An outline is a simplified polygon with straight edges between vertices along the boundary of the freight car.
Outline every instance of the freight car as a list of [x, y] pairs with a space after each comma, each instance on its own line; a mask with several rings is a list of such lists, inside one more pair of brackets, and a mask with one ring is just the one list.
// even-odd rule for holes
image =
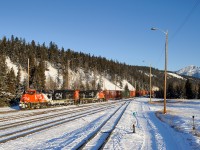
[[87, 103], [92, 103], [105, 101], [105, 97], [103, 91], [93, 90], [88, 90], [86, 91], [80, 91], [79, 94], [80, 98], [80, 102], [78, 103], [82, 104]]
[[106, 99], [110, 99], [115, 100], [122, 99], [122, 95], [123, 97], [122, 92], [123, 91], [115, 90], [106, 90], [104, 91], [105, 97]]
[[141, 91], [137, 91], [136, 95], [137, 93], [137, 96], [144, 96], [148, 95], [149, 91], [145, 90], [139, 90]]
[[77, 90], [55, 90], [52, 95], [52, 100], [50, 100], [50, 105], [72, 105], [76, 103], [79, 99], [79, 91]]
[[136, 91], [130, 91], [130, 98], [132, 98], [136, 96]]

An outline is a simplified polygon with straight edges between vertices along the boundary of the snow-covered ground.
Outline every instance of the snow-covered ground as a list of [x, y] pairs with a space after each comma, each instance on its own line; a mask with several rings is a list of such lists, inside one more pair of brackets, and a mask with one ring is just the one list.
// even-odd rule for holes
[[[147, 150], [153, 150], [157, 149], [162, 150], [200, 150], [200, 104], [200, 100], [169, 100], [167, 104], [167, 114], [162, 114], [163, 103], [156, 99], [152, 99], [152, 104], [148, 104], [149, 98], [136, 98], [132, 99], [125, 112], [117, 125], [104, 149], [117, 150], [138, 150], [142, 149]], [[87, 135], [88, 131], [94, 131], [116, 108], [111, 108], [96, 114], [86, 116], [64, 124], [54, 127], [20, 138], [4, 143], [0, 143], [0, 150], [39, 149], [71, 149], [71, 146], [76, 143], [79, 138]], [[19, 114], [31, 113], [42, 111], [42, 109], [39, 110], [23, 111], [8, 113], [4, 114], [0, 113], [0, 118], [2, 118], [17, 113]], [[7, 111], [16, 110], [19, 108], [15, 107], [14, 109], [10, 108], [0, 108], [0, 112]], [[67, 106], [61, 108], [68, 108], [73, 109], [73, 106]], [[193, 115], [194, 117], [194, 124], [195, 130], [193, 130]], [[133, 123], [135, 126], [135, 133], [133, 133]], [[48, 110], [57, 109], [61, 109], [59, 108], [52, 108]]]

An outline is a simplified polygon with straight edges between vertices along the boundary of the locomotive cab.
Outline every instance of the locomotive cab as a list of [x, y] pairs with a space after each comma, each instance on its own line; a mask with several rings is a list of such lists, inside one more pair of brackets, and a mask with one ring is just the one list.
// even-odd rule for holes
[[47, 106], [48, 101], [47, 101], [45, 97], [42, 93], [37, 93], [39, 92], [33, 89], [28, 89], [30, 90], [25, 91], [20, 100], [20, 102], [19, 106], [21, 109], [30, 108], [40, 108], [42, 106]]

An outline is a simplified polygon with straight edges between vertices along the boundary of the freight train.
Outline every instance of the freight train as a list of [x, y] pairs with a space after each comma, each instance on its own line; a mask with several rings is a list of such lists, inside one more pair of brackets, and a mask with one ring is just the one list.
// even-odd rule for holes
[[30, 89], [23, 93], [23, 94], [20, 100], [20, 104], [19, 105], [21, 109], [28, 109], [41, 108], [58, 105], [69, 105], [82, 104], [100, 102], [104, 102], [108, 100], [115, 100], [125, 98], [132, 98], [136, 96], [136, 94], [140, 96], [147, 93], [147, 91], [143, 91], [138, 94], [138, 92], [134, 91], [129, 91], [129, 94], [124, 95], [123, 91], [117, 90], [106, 90], [102, 91], [96, 90], [88, 90], [84, 91], [76, 90], [55, 90], [47, 93], [47, 92], [42, 93], [34, 89]]
[[30, 89], [23, 93], [23, 94], [20, 100], [19, 106], [21, 109], [25, 109], [44, 108], [49, 106], [60, 105], [66, 105], [81, 104], [90, 103], [101, 102], [106, 101], [103, 91], [93, 90], [86, 91], [72, 90], [56, 90], [50, 93], [45, 93], [47, 94], [38, 91], [34, 89]]

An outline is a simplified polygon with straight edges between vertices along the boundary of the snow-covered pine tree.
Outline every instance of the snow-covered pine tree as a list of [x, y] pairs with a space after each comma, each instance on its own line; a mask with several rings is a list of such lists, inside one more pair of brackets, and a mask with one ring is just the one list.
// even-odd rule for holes
[[5, 62], [6, 58], [4, 55], [0, 55], [0, 61], [1, 59], [0, 64], [0, 98], [1, 96], [0, 101], [2, 100], [4, 96], [6, 91], [7, 85], [5, 81], [6, 81], [7, 69], [6, 60]]

